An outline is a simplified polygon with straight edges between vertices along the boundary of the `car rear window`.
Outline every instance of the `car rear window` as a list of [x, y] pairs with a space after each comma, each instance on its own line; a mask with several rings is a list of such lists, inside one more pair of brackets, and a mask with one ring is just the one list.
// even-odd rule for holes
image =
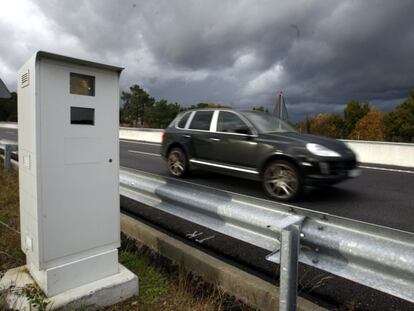
[[184, 114], [179, 121], [177, 125], [178, 128], [185, 128], [185, 126], [191, 113], [189, 112], [188, 112]]
[[213, 111], [197, 111], [191, 122], [190, 127], [190, 129], [203, 130], [209, 130], [210, 126], [210, 123], [213, 115]]

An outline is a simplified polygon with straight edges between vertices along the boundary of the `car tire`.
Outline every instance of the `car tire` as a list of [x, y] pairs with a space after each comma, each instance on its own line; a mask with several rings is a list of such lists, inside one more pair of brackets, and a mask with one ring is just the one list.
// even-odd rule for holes
[[167, 166], [170, 174], [174, 176], [179, 178], [183, 177], [187, 174], [188, 174], [189, 169], [188, 160], [186, 155], [184, 151], [180, 148], [174, 148], [169, 151], [167, 158]]
[[302, 179], [300, 174], [298, 170], [295, 165], [288, 161], [282, 160], [275, 160], [268, 164], [265, 168], [262, 175], [262, 181], [264, 189], [267, 195], [273, 199], [280, 201], [290, 201], [294, 199], [299, 195], [302, 190]]

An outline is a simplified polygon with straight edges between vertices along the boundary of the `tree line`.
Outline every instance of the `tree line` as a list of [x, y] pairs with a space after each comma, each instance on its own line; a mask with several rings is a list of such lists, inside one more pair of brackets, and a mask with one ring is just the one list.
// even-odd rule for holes
[[[350, 100], [342, 113], [319, 113], [315, 116], [308, 114], [304, 121], [293, 124], [300, 132], [319, 135], [339, 139], [347, 139], [381, 141], [406, 142], [414, 143], [414, 88], [407, 98], [391, 112], [383, 112], [370, 103], [356, 100]], [[157, 101], [138, 85], [132, 85], [129, 92], [123, 92], [121, 97], [124, 104], [120, 111], [120, 117], [121, 123], [131, 126], [157, 128], [165, 128], [175, 117], [181, 111], [198, 108], [217, 108], [226, 106], [220, 104], [202, 103], [185, 108], [176, 103], [170, 103], [163, 99]], [[269, 112], [264, 106], [253, 106], [252, 111]]]
[[363, 102], [356, 100], [349, 101], [342, 113], [320, 113], [315, 116], [308, 114], [305, 120], [295, 124], [296, 128], [303, 133], [315, 134], [338, 139], [344, 139], [401, 142], [414, 143], [414, 88], [407, 98], [400, 103], [393, 111], [387, 112], [383, 112], [373, 105], [367, 102]]
[[0, 98], [0, 121], [13, 122], [17, 122], [17, 93], [12, 91], [11, 96], [11, 97], [7, 99], [3, 98]]
[[120, 110], [120, 121], [121, 125], [137, 127], [160, 128], [166, 128], [177, 115], [180, 112], [187, 110], [201, 108], [216, 108], [225, 107], [224, 105], [212, 103], [201, 103], [187, 107], [182, 107], [177, 103], [171, 103], [164, 99], [157, 101], [152, 97], [142, 88], [138, 85], [131, 86], [128, 92], [122, 92], [121, 97], [123, 104]]

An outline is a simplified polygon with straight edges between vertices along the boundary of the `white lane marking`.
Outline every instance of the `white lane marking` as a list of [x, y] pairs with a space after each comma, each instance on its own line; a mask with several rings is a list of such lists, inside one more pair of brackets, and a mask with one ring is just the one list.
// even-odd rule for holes
[[404, 170], [395, 169], [385, 168], [377, 167], [363, 166], [359, 166], [360, 168], [369, 169], [385, 171], [395, 172], [404, 173], [414, 174], [414, 171]]
[[161, 155], [160, 154], [156, 154], [152, 153], [144, 152], [132, 150], [128, 150], [128, 152], [140, 154], [155, 156], [161, 157]]
[[128, 143], [137, 144], [150, 145], [157, 146], [161, 146], [161, 144], [159, 143], [151, 143], [143, 142], [133, 141], [125, 140], [121, 140], [119, 141]]

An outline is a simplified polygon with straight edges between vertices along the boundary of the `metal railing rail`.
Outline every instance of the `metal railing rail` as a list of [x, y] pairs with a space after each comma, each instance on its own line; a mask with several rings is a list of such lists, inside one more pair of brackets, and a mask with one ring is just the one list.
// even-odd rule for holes
[[409, 301], [414, 303], [414, 234], [384, 227], [308, 210], [288, 205], [219, 190], [171, 178], [167, 178], [136, 170], [120, 169], [120, 191], [123, 196], [251, 244], [270, 251], [268, 260], [281, 264], [280, 292], [281, 296], [280, 307], [284, 310], [292, 309], [296, 300], [296, 275], [297, 267], [296, 256], [300, 262]]

